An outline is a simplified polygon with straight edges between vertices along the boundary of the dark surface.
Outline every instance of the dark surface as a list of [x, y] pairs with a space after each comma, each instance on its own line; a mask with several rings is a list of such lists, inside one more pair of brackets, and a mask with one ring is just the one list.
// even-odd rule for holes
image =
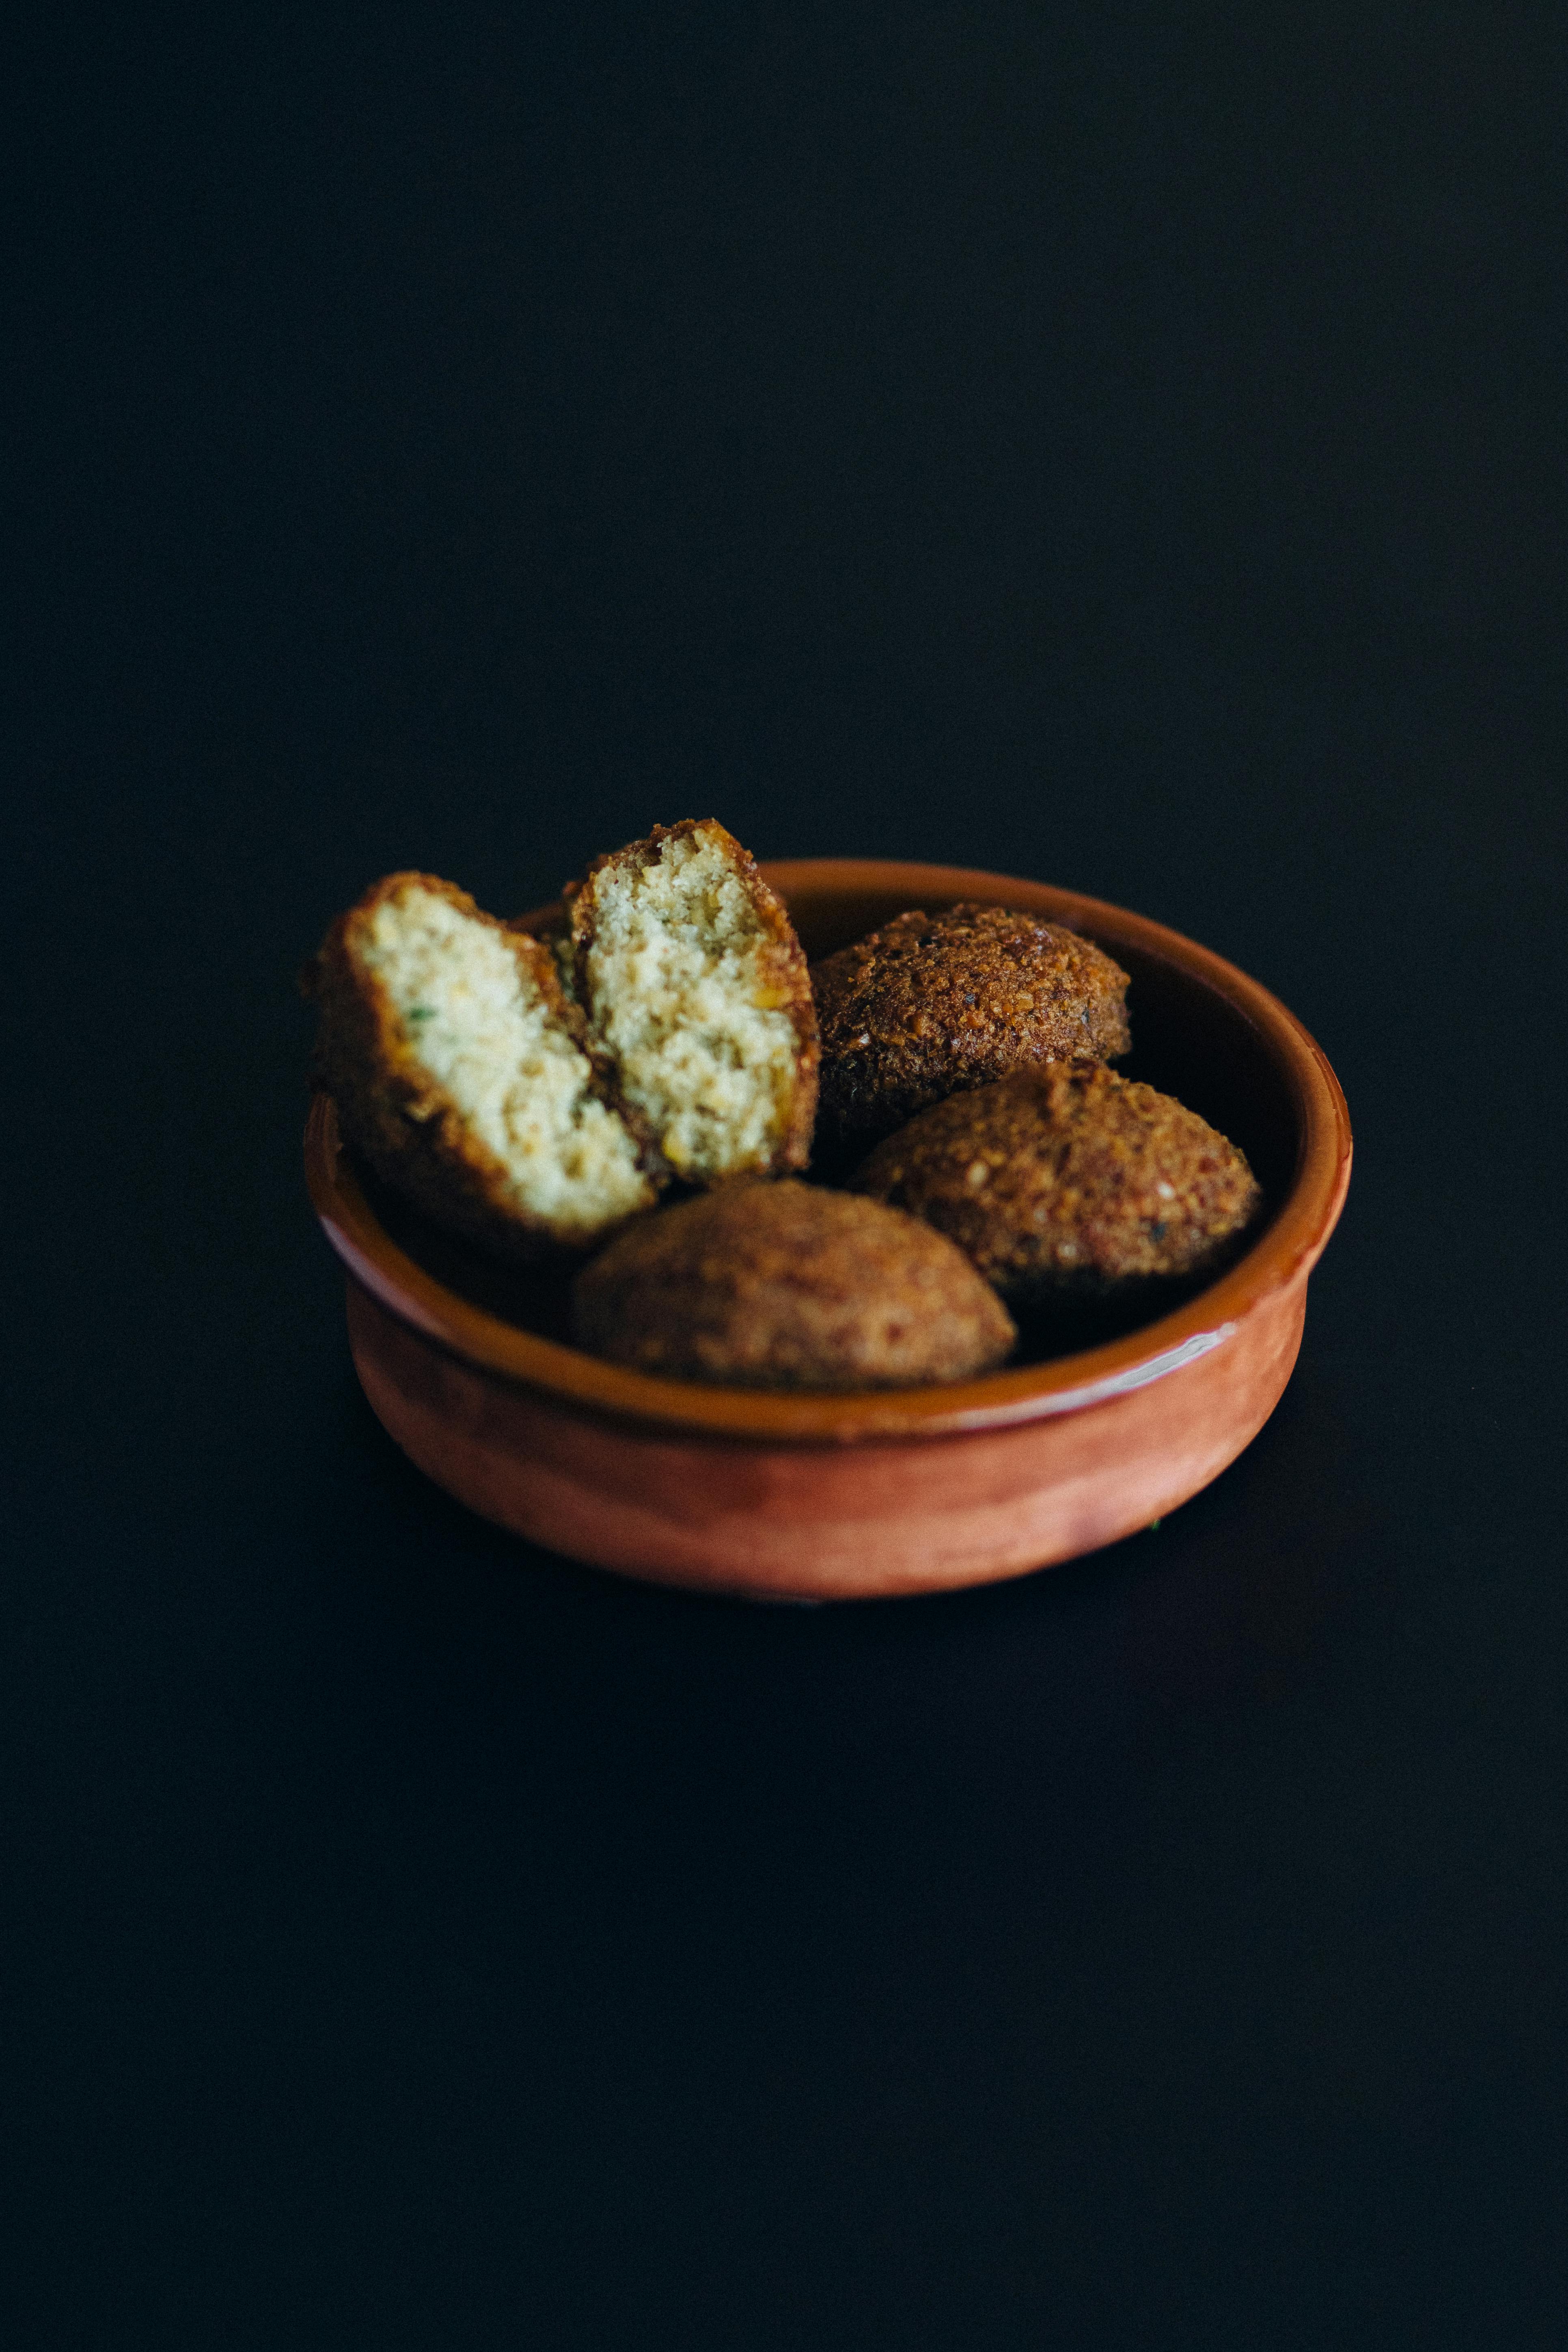
[[[40, 47], [8, 75], [6, 833], [13, 989], [4, 1686], [6, 2332], [34, 2347], [1425, 2347], [1561, 2342], [1563, 2298], [1563, 634], [1560, 25], [1491, 7], [1046, 10], [321, 11], [292, 22], [34, 12]], [[1240, 1464], [1161, 1529], [1078, 1566], [966, 1598], [806, 1613], [681, 1600], [534, 1557], [461, 1514], [402, 1463], [361, 1402], [298, 1164], [309, 1025], [290, 978], [330, 916], [382, 870], [422, 864], [510, 912], [653, 820], [716, 813], [759, 855], [854, 853], [961, 861], [1063, 881], [1173, 922], [1268, 982], [1324, 1042], [1351, 1098], [1359, 1167], [1285, 1403]]]

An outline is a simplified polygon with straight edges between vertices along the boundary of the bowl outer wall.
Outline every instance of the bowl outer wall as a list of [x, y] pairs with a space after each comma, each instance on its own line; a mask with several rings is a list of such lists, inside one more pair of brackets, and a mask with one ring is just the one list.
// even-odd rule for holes
[[1281, 1393], [1300, 1344], [1307, 1278], [1336, 1221], [1349, 1180], [1351, 1140], [1343, 1097], [1321, 1051], [1279, 1001], [1221, 958], [1157, 924], [1073, 892], [967, 869], [825, 859], [765, 866], [762, 871], [790, 905], [810, 950], [858, 936], [900, 907], [970, 898], [1006, 904], [1083, 929], [1106, 947], [1175, 966], [1247, 1022], [1288, 1089], [1298, 1136], [1294, 1181], [1260, 1239], [1225, 1276], [1172, 1315], [1095, 1350], [948, 1387], [846, 1397], [776, 1395], [650, 1379], [522, 1330], [445, 1288], [389, 1240], [339, 1147], [333, 1106], [319, 1097], [307, 1132], [307, 1169], [317, 1213], [350, 1276], [350, 1322], [356, 1363], [374, 1409], [418, 1465], [481, 1514], [571, 1556], [664, 1580], [803, 1597], [931, 1589], [1023, 1571], [1112, 1541], [1195, 1493], [1250, 1441]]
[[404, 1453], [449, 1493], [485, 1517], [559, 1554], [652, 1581], [757, 1598], [828, 1600], [892, 1597], [996, 1580], [1080, 1556], [1132, 1533], [1187, 1500], [1240, 1454], [1271, 1412], [1297, 1360], [1306, 1276], [1275, 1292], [1218, 1348], [1166, 1378], [1083, 1411], [994, 1429], [824, 1448], [644, 1429], [590, 1414], [468, 1365], [415, 1332], [351, 1279], [347, 1314], [356, 1369], [372, 1408]]

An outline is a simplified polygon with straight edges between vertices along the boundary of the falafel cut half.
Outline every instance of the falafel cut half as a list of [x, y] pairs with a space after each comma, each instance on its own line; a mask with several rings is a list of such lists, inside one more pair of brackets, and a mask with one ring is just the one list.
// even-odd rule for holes
[[1194, 1111], [1144, 1083], [1128, 1080], [1101, 1066], [1059, 1066], [1021, 1073], [935, 1105], [877, 1147], [849, 1181], [854, 1192], [919, 1215], [959, 1245], [982, 1275], [1016, 1306], [1037, 1306], [1065, 1298], [1107, 1298], [1139, 1284], [1215, 1271], [1235, 1251], [1261, 1208], [1263, 1197], [1244, 1154]]
[[763, 879], [752, 856], [717, 820], [687, 820], [595, 860], [582, 883], [568, 888], [577, 993], [593, 1037], [612, 1062], [624, 1097], [644, 1118], [675, 1175], [704, 1187], [743, 1172], [773, 1173], [802, 1168], [808, 1159], [816, 1106], [818, 1050], [816, 1021], [805, 960], [783, 903]]
[[821, 1039], [820, 1128], [826, 1142], [869, 1144], [949, 1095], [1001, 1078], [1016, 1068], [1056, 1062], [1101, 1062], [1127, 1052], [1131, 1041], [1124, 1000], [1130, 977], [1109, 955], [1079, 934], [1034, 915], [966, 902], [932, 916], [912, 909], [811, 967]]
[[614, 1240], [574, 1277], [572, 1300], [574, 1338], [589, 1351], [650, 1374], [744, 1387], [846, 1391], [963, 1380], [995, 1368], [1013, 1349], [1016, 1328], [999, 1299], [956, 1247], [929, 1225], [875, 1202], [789, 1180], [740, 1181], [660, 1211]]
[[414, 871], [383, 878], [332, 925], [306, 980], [320, 1006], [315, 1078], [336, 1100], [345, 1136], [384, 1180], [436, 1221], [517, 1262], [586, 1248], [658, 1199], [657, 1158], [592, 1053], [581, 1014], [565, 999], [549, 946], [489, 917], [454, 885]]

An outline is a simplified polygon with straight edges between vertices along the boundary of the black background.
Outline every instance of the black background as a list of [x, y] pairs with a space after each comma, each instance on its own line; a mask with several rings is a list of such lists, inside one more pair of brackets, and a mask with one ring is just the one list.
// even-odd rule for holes
[[[19, 2346], [1519, 2346], [1563, 2336], [1562, 1263], [1564, 1255], [1562, 20], [1485, 6], [995, 5], [372, 9], [101, 18], [47, 9], [6, 78], [8, 1091], [5, 1676], [5, 2300]], [[645, 1591], [530, 1552], [465, 1516], [403, 1464], [361, 1402], [298, 1162], [310, 1028], [291, 977], [331, 915], [383, 870], [425, 865], [512, 912], [650, 821], [713, 812], [760, 855], [861, 854], [963, 862], [1045, 877], [1138, 908], [1214, 945], [1281, 993], [1326, 1045], [1350, 1096], [1358, 1168], [1286, 1401], [1247, 1455], [1160, 1530], [1050, 1575], [963, 1597], [805, 1613]]]

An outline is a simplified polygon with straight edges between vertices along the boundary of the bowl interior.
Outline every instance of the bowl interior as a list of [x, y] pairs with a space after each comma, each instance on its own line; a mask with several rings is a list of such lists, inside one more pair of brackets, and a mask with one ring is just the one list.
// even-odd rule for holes
[[[1218, 957], [1144, 918], [1046, 885], [954, 868], [803, 860], [763, 868], [787, 904], [808, 956], [813, 961], [913, 906], [933, 912], [964, 898], [1010, 906], [1068, 923], [1110, 951], [1129, 971], [1133, 1051], [1117, 1066], [1185, 1102], [1245, 1150], [1265, 1192], [1266, 1213], [1236, 1267], [1205, 1282], [1152, 1286], [1123, 1305], [1058, 1310], [1022, 1321], [1018, 1354], [1005, 1372], [969, 1386], [970, 1396], [1001, 1382], [1010, 1393], [1027, 1384], [1031, 1367], [1058, 1388], [1079, 1364], [1089, 1379], [1134, 1360], [1146, 1331], [1151, 1353], [1181, 1339], [1209, 1291], [1235, 1291], [1238, 1273], [1268, 1284], [1270, 1241], [1282, 1221], [1303, 1223], [1302, 1171], [1315, 1157], [1321, 1194], [1325, 1185], [1324, 1118], [1343, 1119], [1343, 1105], [1321, 1055], [1282, 1005]], [[570, 1334], [567, 1274], [509, 1268], [434, 1226], [355, 1164], [353, 1172], [370, 1225], [437, 1286], [512, 1330], [542, 1339], [558, 1370]], [[938, 1391], [901, 1391], [903, 1409], [929, 1417]], [[1320, 1234], [1306, 1236], [1314, 1257], [1339, 1205], [1322, 1199]], [[1296, 1236], [1276, 1253], [1282, 1265], [1300, 1257]], [[547, 907], [524, 919], [545, 927], [560, 909]], [[642, 1376], [616, 1371], [618, 1381], [642, 1384]], [[1349, 1157], [1346, 1125], [1339, 1157]]]

